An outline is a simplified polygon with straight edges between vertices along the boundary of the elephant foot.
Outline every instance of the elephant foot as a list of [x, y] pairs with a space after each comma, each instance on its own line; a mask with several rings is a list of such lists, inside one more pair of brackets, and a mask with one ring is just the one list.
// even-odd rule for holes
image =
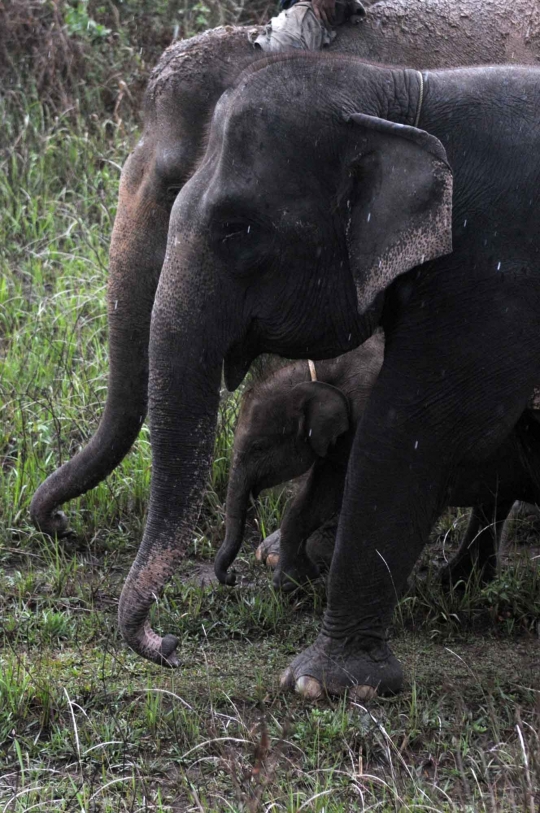
[[292, 592], [298, 588], [310, 583], [318, 579], [320, 575], [319, 568], [305, 556], [299, 556], [290, 565], [286, 565], [282, 568], [279, 564], [274, 573], [273, 581], [274, 587], [284, 592]]
[[277, 567], [279, 560], [281, 533], [280, 528], [273, 533], [265, 538], [260, 544], [256, 550], [255, 556], [257, 560], [265, 564], [273, 570]]
[[[327, 573], [331, 565], [333, 553], [336, 528], [336, 523], [327, 529], [323, 526], [313, 533], [306, 542], [306, 553], [308, 558], [318, 569], [319, 573]], [[281, 536], [281, 530], [278, 529], [262, 541], [256, 550], [255, 555], [256, 559], [272, 569], [276, 569], [279, 563]]]
[[459, 586], [465, 587], [471, 578], [475, 578], [481, 587], [486, 586], [494, 580], [497, 574], [496, 564], [488, 560], [482, 564], [473, 560], [468, 556], [463, 557], [457, 556], [441, 569], [439, 577], [443, 587], [456, 589]]
[[341, 695], [348, 691], [350, 698], [361, 701], [369, 700], [378, 695], [396, 694], [403, 688], [403, 674], [401, 665], [384, 641], [368, 650], [359, 646], [358, 642], [350, 639], [336, 640], [320, 634], [314, 644], [296, 657], [281, 677], [281, 688], [294, 690], [307, 699], [316, 700], [326, 693], [333, 695]]
[[49, 513], [44, 513], [31, 506], [31, 518], [33, 523], [37, 530], [54, 538], [65, 538], [73, 533], [70, 531], [67, 517], [63, 511], [59, 510], [55, 510]]

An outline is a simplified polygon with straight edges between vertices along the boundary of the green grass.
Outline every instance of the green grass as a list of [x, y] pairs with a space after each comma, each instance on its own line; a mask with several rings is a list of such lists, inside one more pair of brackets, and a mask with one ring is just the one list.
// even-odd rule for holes
[[[28, 521], [29, 500], [42, 479], [80, 447], [96, 428], [105, 394], [107, 369], [105, 294], [108, 243], [115, 212], [119, 168], [135, 138], [135, 125], [105, 123], [73, 114], [50, 118], [33, 94], [13, 92], [3, 103], [4, 145], [0, 168], [0, 790], [0, 813], [24, 813], [31, 810], [113, 813], [144, 811], [313, 811], [329, 813], [348, 811], [534, 811], [540, 794], [539, 575], [535, 534], [526, 520], [514, 532], [524, 544], [507, 557], [501, 577], [483, 591], [473, 583], [447, 596], [432, 578], [444, 555], [451, 555], [465, 526], [462, 511], [442, 517], [423, 561], [427, 569], [395, 613], [393, 647], [406, 666], [407, 682], [402, 695], [363, 706], [329, 698], [313, 705], [279, 691], [279, 672], [317, 633], [325, 595], [320, 585], [307, 595], [285, 599], [272, 591], [266, 570], [255, 564], [248, 543], [238, 565], [241, 577], [238, 588], [199, 587], [194, 573], [207, 567], [224, 532], [224, 500], [238, 396], [223, 398], [214, 464], [203, 513], [187, 560], [155, 609], [154, 624], [179, 634], [182, 668], [170, 673], [140, 660], [121, 643], [116, 631], [116, 602], [144, 526], [150, 473], [149, 437], [145, 428], [132, 452], [105, 484], [66, 507], [76, 537], [60, 543], [36, 533]], [[277, 528], [288, 491], [279, 489], [264, 496], [251, 511], [248, 535], [252, 542]]]

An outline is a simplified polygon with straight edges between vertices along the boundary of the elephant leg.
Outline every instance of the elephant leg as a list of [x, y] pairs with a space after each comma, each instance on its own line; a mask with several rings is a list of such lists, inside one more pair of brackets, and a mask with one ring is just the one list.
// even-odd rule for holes
[[540, 505], [529, 502], [520, 501], [515, 503], [501, 533], [499, 548], [499, 552], [506, 550], [509, 545], [509, 540], [521, 526], [527, 529], [536, 536], [540, 530]]
[[[334, 550], [338, 521], [337, 515], [325, 522], [310, 535], [305, 543], [306, 553], [310, 561], [316, 565], [321, 574], [329, 571]], [[262, 540], [256, 551], [256, 558], [272, 569], [276, 568], [279, 560], [281, 533], [280, 528]]]
[[448, 565], [443, 568], [440, 575], [442, 583], [446, 585], [456, 585], [460, 582], [467, 582], [473, 573], [477, 573], [481, 584], [486, 585], [494, 579], [497, 573], [498, 553], [501, 536], [503, 532], [504, 524], [512, 508], [513, 501], [504, 501], [493, 504], [483, 504], [476, 506], [472, 509], [467, 529], [459, 549]]
[[257, 560], [265, 564], [274, 570], [278, 564], [281, 538], [281, 529], [277, 529], [276, 531], [264, 538], [257, 548], [255, 555]]
[[308, 557], [317, 567], [321, 574], [327, 574], [330, 569], [334, 552], [338, 525], [339, 519], [339, 515], [335, 515], [325, 522], [315, 531], [311, 535], [306, 542], [306, 552]]
[[[321, 632], [313, 645], [296, 657], [283, 675], [282, 685], [313, 699], [325, 690], [338, 695], [350, 687], [357, 700], [400, 690], [403, 682], [402, 668], [387, 644], [387, 633], [396, 603], [445, 501], [447, 488], [457, 466], [490, 456], [516, 424], [539, 373], [536, 347], [537, 315], [523, 306], [520, 311], [520, 342], [506, 341], [503, 353], [493, 351], [515, 332], [510, 309], [502, 296], [500, 309], [493, 300], [487, 305], [452, 289], [453, 279], [443, 293], [430, 287], [426, 274], [426, 285], [417, 292], [407, 288], [407, 311], [392, 311], [395, 300], [388, 303], [388, 322], [384, 324], [387, 340], [384, 363], [357, 431], [350, 458], [335, 550], [328, 582], [328, 603]], [[414, 308], [418, 293], [423, 301]]]
[[282, 523], [281, 530], [279, 561], [274, 576], [274, 586], [285, 591], [292, 591], [298, 586], [316, 578], [320, 575], [319, 568], [307, 553], [306, 544], [311, 535], [339, 509], [341, 502], [346, 469], [344, 464], [336, 466], [326, 459], [320, 459], [313, 465], [308, 478], [294, 501], [289, 507]]
[[148, 345], [151, 312], [166, 245], [169, 214], [152, 199], [152, 178], [141, 189], [133, 186], [132, 177], [137, 175], [137, 166], [144, 158], [131, 156], [122, 174], [118, 209], [111, 242], [108, 294], [109, 354], [109, 377], [106, 404], [97, 430], [86, 446], [47, 478], [36, 491], [30, 509], [33, 524], [40, 530], [49, 534], [61, 536], [68, 532], [68, 521], [59, 506], [93, 488], [108, 476], [129, 451], [139, 432], [147, 411], [148, 365]]

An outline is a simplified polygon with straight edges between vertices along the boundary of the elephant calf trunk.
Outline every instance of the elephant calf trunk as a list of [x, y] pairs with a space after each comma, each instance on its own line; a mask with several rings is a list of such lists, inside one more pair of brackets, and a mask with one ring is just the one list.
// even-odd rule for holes
[[227, 530], [225, 539], [216, 554], [214, 568], [216, 576], [221, 584], [232, 586], [236, 583], [236, 576], [234, 571], [228, 572], [228, 570], [236, 558], [242, 545], [246, 515], [245, 509], [239, 517], [235, 517], [227, 516]]

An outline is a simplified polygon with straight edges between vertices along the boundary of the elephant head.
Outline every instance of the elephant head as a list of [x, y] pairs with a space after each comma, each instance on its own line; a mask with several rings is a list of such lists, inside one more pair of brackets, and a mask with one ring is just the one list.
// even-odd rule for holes
[[233, 458], [229, 480], [226, 509], [226, 537], [216, 556], [215, 571], [220, 583], [232, 585], [236, 582], [234, 572], [228, 573], [228, 569], [236, 557], [241, 546], [250, 495], [256, 498], [261, 491], [305, 474], [318, 457], [325, 457], [329, 448], [350, 428], [350, 407], [347, 397], [336, 387], [320, 381], [308, 381], [289, 387], [288, 372], [286, 368], [244, 395], [235, 436]]
[[151, 499], [144, 537], [120, 598], [119, 621], [123, 636], [136, 651], [155, 662], [176, 666], [175, 637], [154, 634], [147, 619], [150, 606], [176, 568], [197, 517], [211, 459], [223, 365], [228, 388], [238, 387], [255, 356], [265, 351], [296, 358], [329, 358], [348, 351], [366, 339], [376, 326], [386, 287], [409, 269], [451, 250], [451, 173], [440, 141], [411, 125], [418, 114], [420, 80], [417, 72], [371, 66], [349, 58], [304, 55], [268, 58], [247, 69], [217, 104], [203, 161], [176, 199], [171, 215], [167, 251], [153, 309], [150, 340], [149, 404], [153, 459]]

